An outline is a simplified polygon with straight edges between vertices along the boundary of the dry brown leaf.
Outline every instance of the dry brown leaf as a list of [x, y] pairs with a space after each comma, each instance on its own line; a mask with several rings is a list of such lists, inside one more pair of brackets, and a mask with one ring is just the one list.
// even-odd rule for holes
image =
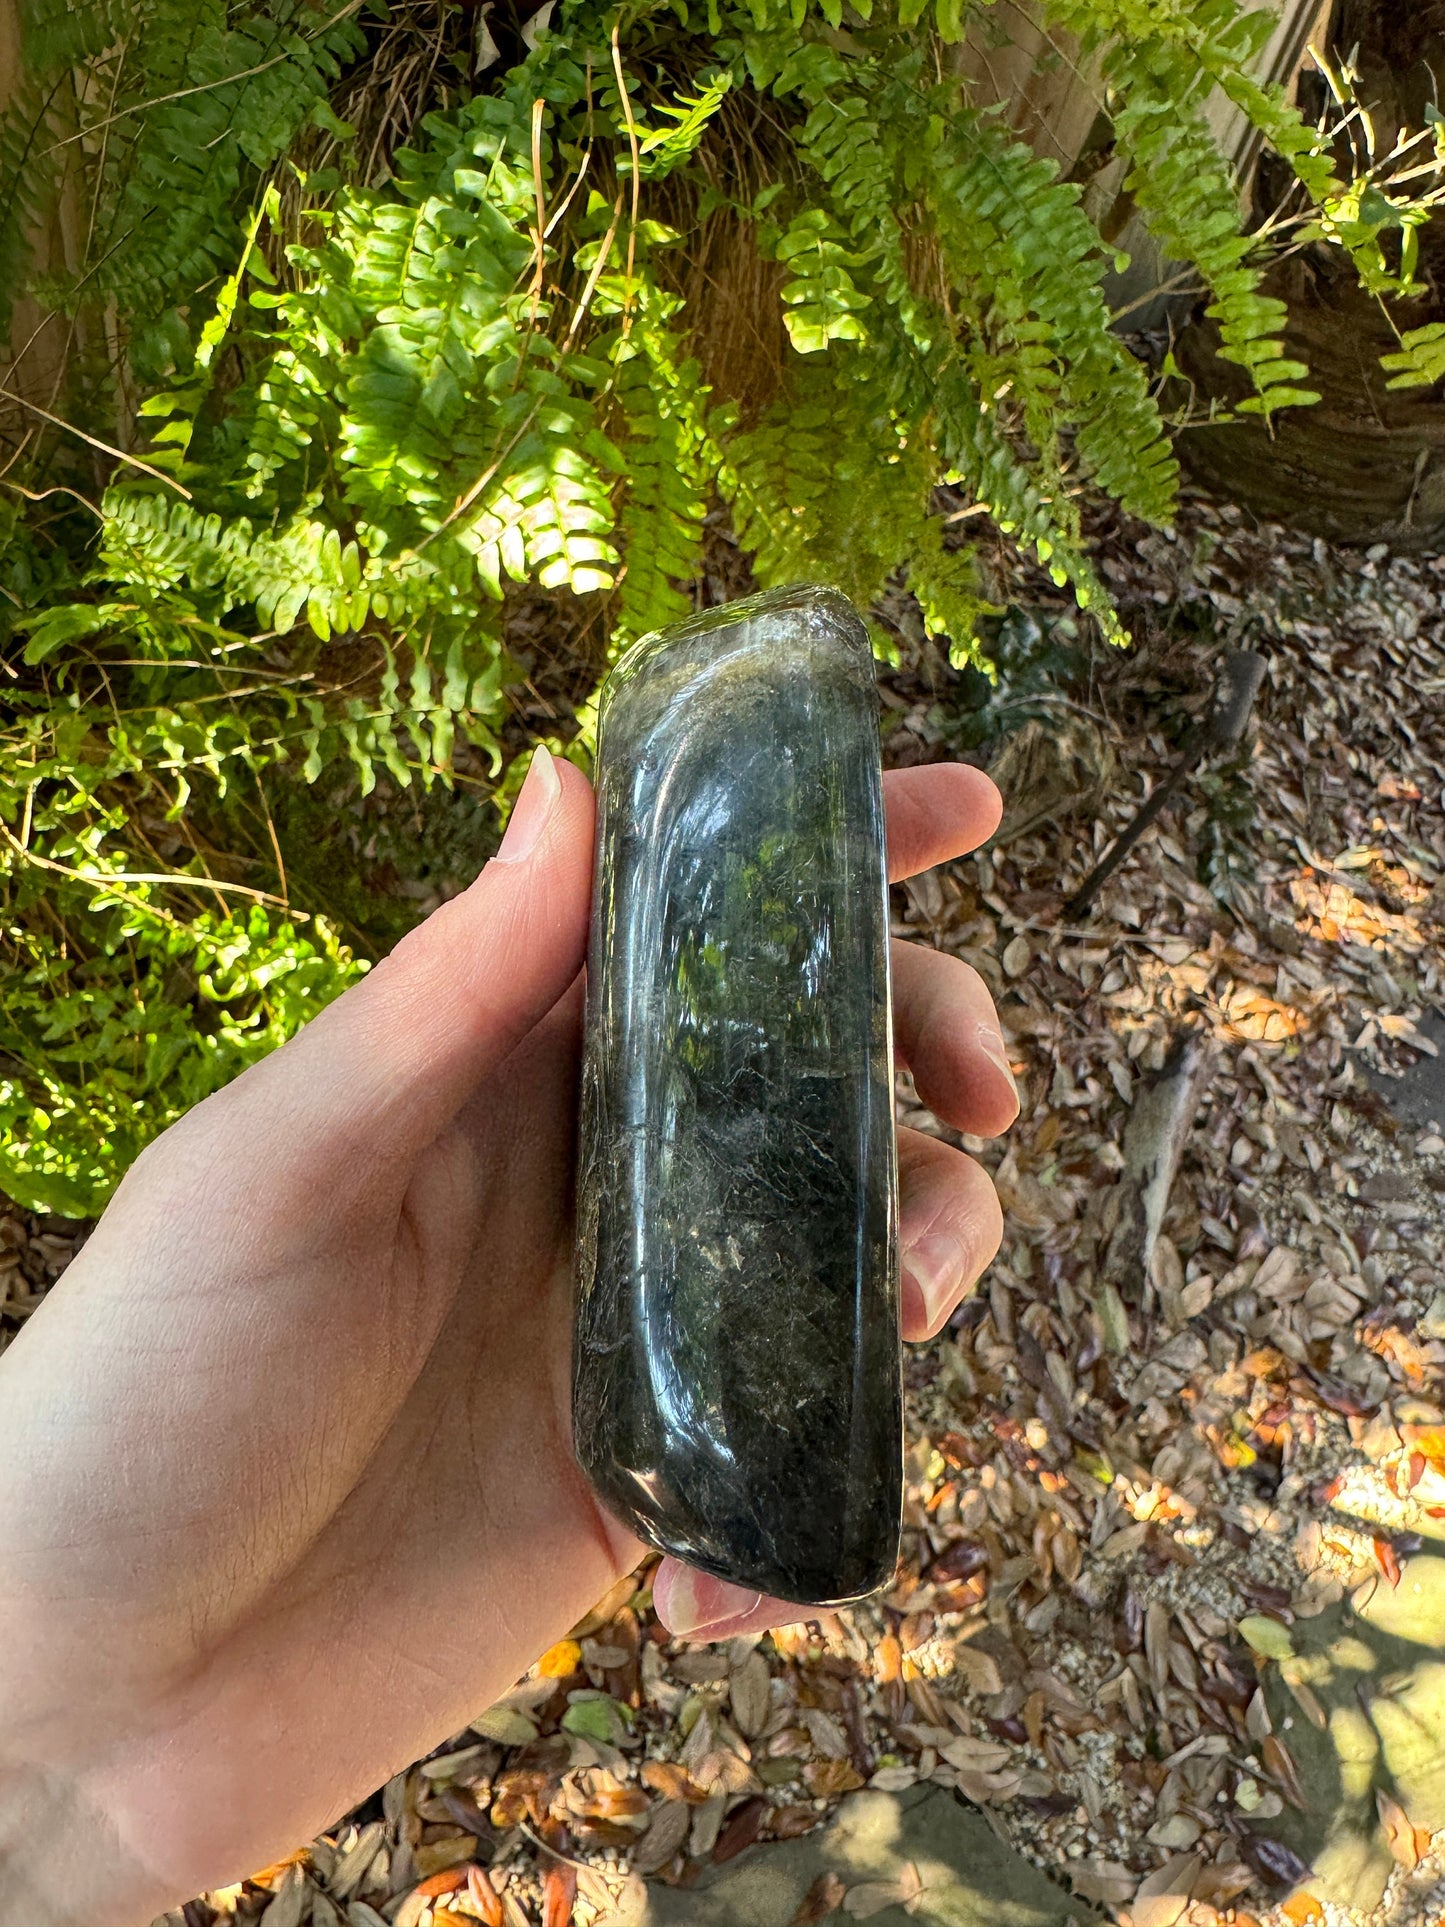
[[792, 1927], [810, 1927], [837, 1911], [847, 1891], [845, 1884], [835, 1872], [825, 1871], [817, 1876], [792, 1917]]
[[977, 1805], [986, 1806], [995, 1803], [1003, 1804], [1016, 1797], [1021, 1789], [1021, 1775], [1016, 1772], [982, 1773], [966, 1769], [952, 1769], [958, 1790]]
[[466, 1869], [453, 1865], [442, 1871], [436, 1872], [423, 1879], [415, 1889], [416, 1893], [426, 1898], [431, 1899], [457, 1891], [466, 1884]]
[[554, 1861], [547, 1869], [543, 1882], [543, 1927], [571, 1927], [577, 1888], [577, 1871], [570, 1863]]
[[524, 1746], [537, 1737], [538, 1728], [535, 1720], [517, 1708], [498, 1704], [478, 1715], [472, 1723], [476, 1731], [504, 1746]]
[[771, 1836], [778, 1839], [787, 1839], [800, 1837], [814, 1829], [822, 1816], [809, 1805], [784, 1805], [774, 1810], [769, 1817], [768, 1826]]
[[293, 1865], [286, 1870], [274, 1891], [274, 1895], [261, 1918], [266, 1927], [299, 1927], [308, 1907], [310, 1889], [301, 1868]]
[[1293, 1757], [1285, 1742], [1276, 1735], [1271, 1735], [1264, 1740], [1261, 1751], [1266, 1770], [1277, 1779], [1286, 1798], [1298, 1810], [1303, 1811], [1306, 1807]]
[[1066, 1871], [1074, 1890], [1084, 1899], [1116, 1905], [1128, 1899], [1135, 1892], [1136, 1876], [1122, 1862], [1103, 1859], [1086, 1859], [1070, 1863]]
[[643, 1763], [640, 1774], [644, 1784], [671, 1801], [684, 1801], [690, 1804], [697, 1804], [707, 1797], [705, 1790], [694, 1781], [685, 1768], [673, 1762], [649, 1760]]
[[730, 1696], [734, 1719], [745, 1738], [754, 1739], [761, 1733], [768, 1720], [770, 1709], [770, 1676], [766, 1660], [760, 1652], [754, 1651], [731, 1673]]
[[681, 1849], [688, 1836], [691, 1823], [691, 1808], [683, 1802], [664, 1800], [656, 1810], [646, 1832], [633, 1854], [633, 1866], [644, 1874], [659, 1872]]
[[736, 1856], [757, 1840], [769, 1816], [767, 1801], [761, 1797], [755, 1797], [746, 1801], [730, 1815], [720, 1833], [713, 1850], [713, 1861], [720, 1864]]
[[704, 1710], [697, 1719], [685, 1741], [679, 1757], [682, 1764], [694, 1778], [699, 1778], [698, 1770], [702, 1762], [715, 1750], [715, 1727], [711, 1714]]
[[956, 1768], [981, 1773], [997, 1772], [1008, 1764], [1012, 1756], [1010, 1748], [999, 1742], [970, 1737], [961, 1737], [951, 1741], [939, 1749], [943, 1759]]
[[832, 1798], [860, 1787], [864, 1784], [862, 1777], [848, 1760], [821, 1759], [808, 1762], [804, 1769], [804, 1779], [810, 1791], [817, 1797]]
[[504, 1916], [502, 1902], [487, 1872], [479, 1866], [474, 1865], [468, 1869], [467, 1883], [469, 1895], [477, 1918], [483, 1922], [485, 1927], [503, 1927]]
[[986, 1696], [1003, 1691], [1003, 1683], [997, 1663], [990, 1653], [968, 1643], [955, 1645], [953, 1656], [955, 1669], [963, 1678], [973, 1692]]
[[728, 1676], [729, 1666], [726, 1654], [712, 1647], [708, 1647], [676, 1656], [670, 1663], [669, 1669], [674, 1676], [692, 1685], [709, 1684], [723, 1680]]
[[1422, 1832], [1427, 1843], [1429, 1838], [1428, 1832], [1413, 1825], [1402, 1806], [1384, 1789], [1376, 1789], [1377, 1809], [1388, 1847], [1395, 1860], [1408, 1871], [1413, 1871], [1421, 1856], [1420, 1836]]
[[1388, 1584], [1393, 1588], [1399, 1587], [1402, 1574], [1402, 1569], [1399, 1558], [1392, 1543], [1383, 1537], [1375, 1536], [1372, 1541], [1374, 1557]]
[[1203, 1867], [1202, 1859], [1195, 1855], [1175, 1855], [1161, 1868], [1144, 1878], [1136, 1891], [1135, 1906], [1146, 1900], [1179, 1897], [1187, 1901], [1193, 1894]]
[[1156, 1698], [1161, 1694], [1168, 1678], [1170, 1638], [1168, 1609], [1162, 1602], [1155, 1600], [1146, 1607], [1144, 1626], [1144, 1644], [1152, 1688]]
[[346, 1901], [358, 1894], [375, 1860], [385, 1843], [386, 1829], [382, 1822], [375, 1820], [362, 1829], [353, 1843], [337, 1860], [328, 1883], [330, 1894], [338, 1900]]
[[1130, 1927], [1176, 1927], [1184, 1918], [1190, 1904], [1187, 1897], [1176, 1895], [1160, 1895], [1136, 1900], [1124, 1917]]
[[693, 1812], [688, 1844], [689, 1856], [695, 1859], [706, 1859], [712, 1854], [718, 1838], [726, 1811], [728, 1796], [726, 1791], [720, 1790], [709, 1795]]
[[894, 1880], [859, 1883], [849, 1888], [843, 1900], [843, 1910], [853, 1918], [867, 1918], [891, 1906], [907, 1906], [922, 1890], [922, 1882], [915, 1865], [907, 1862]]
[[842, 1726], [821, 1708], [804, 1708], [801, 1717], [814, 1747], [827, 1760], [844, 1760], [850, 1755], [847, 1736]]
[[[413, 1850], [417, 1872], [425, 1882], [436, 1876], [447, 1877], [451, 1870], [470, 1859], [476, 1848], [476, 1835], [463, 1834], [417, 1845]], [[436, 1892], [449, 1891], [440, 1887]]]

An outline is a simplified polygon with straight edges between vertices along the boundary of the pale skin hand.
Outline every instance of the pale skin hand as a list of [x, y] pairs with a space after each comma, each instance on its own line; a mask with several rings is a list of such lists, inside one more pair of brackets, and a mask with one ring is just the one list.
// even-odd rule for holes
[[[190, 1114], [142, 1155], [85, 1248], [0, 1364], [0, 1919], [37, 1927], [138, 1927], [186, 1896], [254, 1871], [313, 1835], [390, 1774], [465, 1725], [637, 1561], [642, 1549], [592, 1501], [569, 1451], [570, 1191], [594, 800], [582, 774], [539, 755], [497, 860], [296, 1039]], [[924, 1099], [949, 1125], [981, 1135], [1004, 1130], [1018, 1108], [995, 1014], [977, 974], [943, 954], [895, 945], [896, 1040]], [[1001, 1216], [986, 1174], [953, 1148], [906, 1130], [900, 1142], [905, 1336], [937, 1331], [998, 1248]], [[978, 771], [939, 766], [888, 777], [890, 871], [900, 877], [975, 847], [997, 827], [998, 794]], [[666, 1563], [654, 1587], [659, 1613], [674, 1630], [708, 1638], [800, 1615]]]

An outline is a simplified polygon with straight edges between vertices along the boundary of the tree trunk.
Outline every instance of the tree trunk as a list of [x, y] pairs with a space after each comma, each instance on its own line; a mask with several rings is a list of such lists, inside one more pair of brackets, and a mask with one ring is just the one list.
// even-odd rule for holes
[[[1337, 250], [1314, 246], [1279, 263], [1266, 289], [1288, 302], [1287, 353], [1308, 364], [1320, 404], [1286, 412], [1269, 428], [1257, 421], [1190, 430], [1181, 437], [1181, 457], [1192, 476], [1258, 514], [1334, 539], [1409, 547], [1432, 547], [1445, 533], [1445, 402], [1438, 388], [1389, 392], [1379, 356], [1396, 348], [1399, 332], [1445, 316], [1445, 222], [1436, 220], [1421, 233], [1421, 297], [1392, 303], [1393, 328], [1379, 300], [1360, 289], [1353, 267]], [[1445, 82], [1445, 0], [1337, 0], [1329, 37], [1332, 48], [1355, 55], [1361, 98], [1373, 112], [1377, 151], [1387, 151], [1401, 128], [1419, 128]], [[1243, 371], [1219, 360], [1213, 324], [1199, 320], [1183, 331], [1175, 358], [1201, 395], [1237, 401], [1249, 391]], [[1260, 167], [1256, 204], [1265, 209], [1284, 187], [1277, 164]], [[1321, 104], [1323, 81], [1312, 73], [1301, 78], [1301, 108], [1309, 115]]]

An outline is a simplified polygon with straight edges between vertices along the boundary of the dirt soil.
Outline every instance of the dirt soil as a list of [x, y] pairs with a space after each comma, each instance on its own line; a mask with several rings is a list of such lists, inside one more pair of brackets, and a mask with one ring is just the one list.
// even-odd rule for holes
[[[167, 1918], [196, 1927], [230, 1916], [275, 1927], [443, 1927], [449, 1917], [552, 1927], [641, 1920], [644, 1877], [684, 1886], [704, 1863], [814, 1828], [852, 1788], [943, 1784], [1062, 1885], [1131, 1927], [1421, 1923], [1441, 1917], [1445, 1814], [1412, 1815], [1390, 1794], [1378, 1798], [1388, 1878], [1377, 1908], [1341, 1901], [1297, 1849], [1310, 1748], [1334, 1719], [1295, 1653], [1310, 1625], [1399, 1593], [1424, 1542], [1445, 1537], [1445, 1121], [1391, 1100], [1434, 1042], [1445, 999], [1445, 560], [1338, 550], [1190, 501], [1171, 536], [1113, 523], [1098, 530], [1103, 565], [1138, 638], [1129, 654], [1081, 653], [1076, 673], [1019, 701], [1029, 720], [993, 758], [1011, 793], [1008, 840], [896, 892], [898, 930], [974, 963], [997, 994], [1024, 1100], [1019, 1124], [1001, 1145], [968, 1144], [993, 1170], [1009, 1223], [1003, 1253], [949, 1332], [911, 1355], [907, 1536], [892, 1589], [863, 1608], [715, 1648], [668, 1641], [651, 1614], [647, 1567], [617, 1589], [501, 1703], [290, 1862]], [[1269, 670], [1242, 752], [1187, 788], [1083, 919], [1065, 920], [1062, 903], [1169, 765], [1184, 726], [1205, 710], [1223, 648], [1258, 648]], [[1196, 1114], [1147, 1273], [1117, 1258], [1126, 1133], [1137, 1098], [1188, 1033], [1210, 1053]], [[959, 753], [965, 684], [900, 613], [902, 661], [886, 679], [889, 759], [909, 763]], [[66, 1262], [79, 1229], [0, 1217], [0, 1345]], [[1063, 599], [999, 548], [988, 553], [995, 593], [1037, 637], [1073, 644]], [[904, 1119], [939, 1131], [902, 1079]], [[861, 1914], [838, 1884], [818, 1902]]]

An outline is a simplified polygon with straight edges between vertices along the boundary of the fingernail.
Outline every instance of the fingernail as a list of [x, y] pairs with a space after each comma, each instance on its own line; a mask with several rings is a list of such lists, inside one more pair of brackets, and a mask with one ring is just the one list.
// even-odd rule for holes
[[1018, 1091], [1002, 1036], [990, 1027], [981, 1025], [978, 1032], [979, 1048], [991, 1064], [998, 1070], [1006, 1084], [1013, 1108], [1013, 1116], [1017, 1117], [1020, 1107]]
[[525, 861], [532, 853], [542, 834], [561, 790], [561, 784], [553, 759], [545, 747], [540, 745], [535, 749], [528, 772], [515, 803], [500, 846], [494, 860], [508, 863]]
[[920, 1238], [903, 1253], [903, 1267], [912, 1278], [923, 1298], [927, 1320], [930, 1325], [948, 1308], [966, 1285], [971, 1283], [969, 1254], [959, 1239], [947, 1233], [931, 1233]]
[[726, 1626], [750, 1611], [760, 1602], [761, 1593], [747, 1594], [690, 1568], [678, 1566], [673, 1568], [666, 1598], [659, 1605], [662, 1619], [676, 1637], [707, 1638], [711, 1629]]

